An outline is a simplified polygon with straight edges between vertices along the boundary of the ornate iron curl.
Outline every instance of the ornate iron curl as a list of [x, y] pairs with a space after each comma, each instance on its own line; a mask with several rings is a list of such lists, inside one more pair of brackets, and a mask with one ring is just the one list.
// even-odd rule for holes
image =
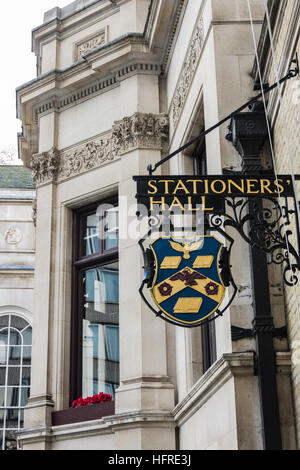
[[[284, 205], [280, 205], [276, 198], [266, 196], [262, 198], [251, 197], [244, 199], [233, 197], [232, 198], [224, 197], [224, 203], [225, 209], [222, 214], [218, 213], [211, 215], [210, 220], [210, 228], [213, 230], [230, 227], [234, 228], [249, 245], [268, 254], [268, 264], [284, 265], [282, 276], [284, 283], [289, 286], [293, 286], [297, 284], [299, 280], [298, 275], [300, 268], [300, 259], [299, 254], [292, 244], [289, 239], [293, 234], [292, 230], [287, 230], [291, 223], [290, 214], [297, 214], [294, 209], [290, 210], [288, 206], [288, 201], [286, 197]], [[262, 206], [263, 201], [269, 205], [265, 207]], [[230, 213], [226, 211], [226, 207], [230, 209]]]

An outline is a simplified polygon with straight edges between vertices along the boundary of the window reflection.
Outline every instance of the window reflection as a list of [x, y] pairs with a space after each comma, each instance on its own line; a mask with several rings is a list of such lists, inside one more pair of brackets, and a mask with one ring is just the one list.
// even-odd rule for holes
[[100, 217], [95, 214], [91, 215], [86, 217], [86, 232], [84, 240], [85, 240], [85, 254], [86, 256], [98, 253], [100, 250], [99, 227], [99, 218]]
[[84, 256], [88, 256], [98, 254], [104, 251], [108, 251], [118, 247], [119, 227], [119, 207], [112, 207], [104, 212], [95, 213], [84, 218], [84, 224], [85, 228], [84, 235]]
[[105, 223], [106, 221], [105, 230], [105, 250], [110, 250], [118, 247], [119, 215], [119, 208], [117, 207], [113, 207], [115, 208], [110, 209], [105, 212]]
[[101, 392], [110, 393], [114, 396], [114, 392], [119, 383], [119, 284], [118, 263], [116, 262], [105, 266], [87, 270], [83, 274], [84, 294], [83, 340], [83, 388], [82, 392], [83, 396], [90, 396]]

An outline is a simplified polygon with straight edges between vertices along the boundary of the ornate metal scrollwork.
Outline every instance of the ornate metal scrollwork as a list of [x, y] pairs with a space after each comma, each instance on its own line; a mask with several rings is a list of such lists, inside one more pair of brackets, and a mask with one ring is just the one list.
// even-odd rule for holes
[[[300, 268], [300, 257], [290, 240], [294, 233], [290, 230], [291, 220], [291, 215], [296, 215], [296, 209], [289, 209], [288, 200], [286, 197], [282, 205], [277, 198], [267, 197], [261, 198], [252, 197], [245, 199], [224, 197], [225, 209], [223, 213], [215, 213], [211, 216], [209, 225], [211, 230], [218, 230], [228, 227], [234, 228], [249, 245], [268, 254], [267, 260], [268, 264], [272, 264], [283, 265], [283, 280], [286, 285], [293, 286], [297, 284], [299, 280], [298, 275]], [[299, 227], [296, 227], [298, 241], [299, 239]]]

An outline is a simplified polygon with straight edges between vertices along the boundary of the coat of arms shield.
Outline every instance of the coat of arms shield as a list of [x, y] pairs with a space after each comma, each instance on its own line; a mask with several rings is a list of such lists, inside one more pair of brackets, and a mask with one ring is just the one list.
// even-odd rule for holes
[[225, 293], [225, 287], [220, 274], [219, 261], [223, 247], [222, 243], [213, 236], [204, 236], [190, 244], [179, 242], [171, 238], [158, 238], [150, 245], [155, 261], [155, 273], [151, 289], [151, 293], [155, 303], [166, 316], [182, 325], [190, 325], [194, 326], [213, 315], [222, 303]]

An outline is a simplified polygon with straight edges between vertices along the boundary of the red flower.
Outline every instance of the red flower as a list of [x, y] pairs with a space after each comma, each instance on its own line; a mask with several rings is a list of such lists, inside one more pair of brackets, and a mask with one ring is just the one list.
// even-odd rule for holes
[[112, 396], [110, 394], [106, 394], [102, 392], [101, 393], [91, 396], [93, 397], [88, 397], [84, 399], [80, 397], [72, 403], [72, 408], [76, 408], [91, 405], [97, 403], [101, 403], [106, 401], [110, 401], [112, 400]]

